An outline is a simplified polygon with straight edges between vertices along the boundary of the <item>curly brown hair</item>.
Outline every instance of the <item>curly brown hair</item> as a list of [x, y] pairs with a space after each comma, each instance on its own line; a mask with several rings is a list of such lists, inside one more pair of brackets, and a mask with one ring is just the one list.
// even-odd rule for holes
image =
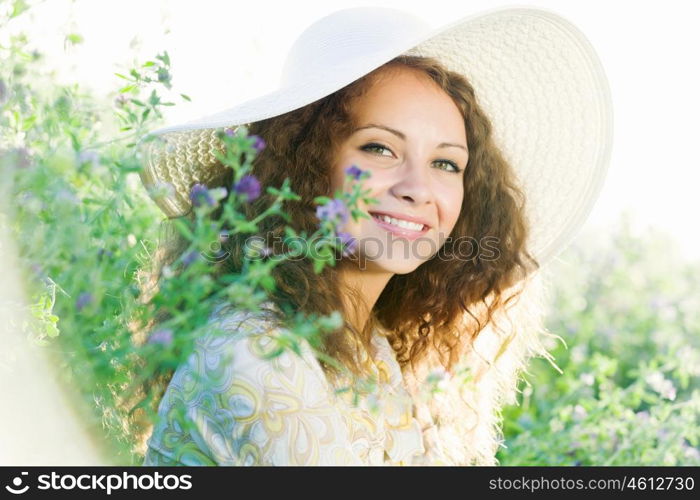
[[[460, 74], [448, 70], [435, 59], [404, 55], [396, 58], [336, 92], [294, 111], [247, 125], [250, 132], [264, 139], [266, 147], [254, 160], [252, 172], [263, 186], [281, 187], [287, 177], [292, 189], [302, 199], [287, 202], [284, 208], [290, 217], [291, 223], [277, 215], [261, 220], [259, 235], [266, 240], [284, 235], [285, 225], [312, 234], [318, 226], [313, 199], [318, 196], [332, 196], [329, 167], [338, 147], [354, 130], [353, 102], [369, 90], [377, 76], [391, 68], [405, 66], [424, 72], [452, 98], [462, 114], [469, 143], [469, 158], [464, 177], [464, 197], [459, 217], [449, 239], [440, 251], [441, 255], [456, 255], [460, 250], [454, 246], [467, 237], [480, 242], [487, 236], [498, 242], [498, 258], [486, 259], [481, 252], [469, 258], [432, 258], [410, 273], [393, 276], [379, 297], [364, 327], [360, 332], [346, 320], [344, 326], [324, 338], [323, 350], [356, 374], [365, 375], [365, 367], [358, 365], [357, 349], [364, 349], [373, 357], [371, 334], [379, 326], [385, 331], [402, 369], [417, 365], [432, 351], [447, 371], [451, 370], [498, 310], [505, 309], [519, 294], [512, 288], [540, 266], [527, 249], [528, 228], [524, 212], [525, 197], [517, 186], [513, 171], [494, 142], [491, 123], [479, 105], [472, 85]], [[360, 301], [357, 291], [345, 288], [338, 276], [343, 265], [352, 265], [341, 258], [337, 267], [326, 267], [317, 275], [309, 259], [280, 262], [272, 271], [277, 289], [269, 297], [280, 309], [323, 315], [338, 311], [348, 318], [341, 296], [350, 294]], [[151, 269], [149, 283], [155, 283], [164, 266], [176, 262], [188, 244], [183, 238], [174, 233], [161, 246]], [[230, 257], [212, 265], [212, 274], [218, 276], [239, 271], [244, 260], [243, 244], [248, 235], [227, 239], [222, 248]], [[269, 207], [275, 197], [264, 192], [257, 200], [242, 207], [245, 216], [252, 219]], [[161, 322], [173, 312], [158, 311], [155, 322]], [[321, 362], [328, 375], [337, 375], [334, 366]], [[168, 384], [170, 373], [160, 379], [161, 390]], [[215, 219], [222, 215], [220, 209], [212, 214]], [[232, 183], [232, 170], [225, 182]]]

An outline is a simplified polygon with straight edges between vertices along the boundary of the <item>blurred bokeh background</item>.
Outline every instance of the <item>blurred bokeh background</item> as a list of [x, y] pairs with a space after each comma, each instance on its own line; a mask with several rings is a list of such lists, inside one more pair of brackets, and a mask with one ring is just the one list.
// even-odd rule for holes
[[[314, 19], [339, 8], [360, 5], [381, 5], [405, 9], [438, 26], [462, 16], [510, 4], [496, 1], [450, 2], [383, 1], [369, 2], [335, 1], [262, 4], [207, 1], [98, 2], [79, 0], [18, 1], [0, 0], [0, 214], [1, 310], [0, 393], [3, 397], [0, 454], [1, 464], [130, 463], [131, 458], [116, 416], [110, 416], [111, 392], [97, 386], [118, 387], [125, 375], [118, 358], [107, 360], [99, 352], [117, 352], [128, 337], [121, 312], [135, 295], [133, 273], [152, 253], [159, 214], [140, 186], [129, 144], [152, 125], [179, 122], [240, 102], [276, 86], [287, 45]], [[700, 165], [696, 151], [700, 102], [700, 76], [696, 62], [700, 37], [691, 3], [539, 1], [519, 4], [554, 10], [581, 28], [598, 52], [610, 80], [615, 118], [614, 143], [609, 175], [598, 202], [577, 239], [548, 269], [553, 283], [546, 327], [564, 340], [550, 346], [561, 373], [544, 360], [534, 360], [521, 389], [518, 405], [504, 409], [506, 442], [498, 457], [504, 465], [700, 465], [700, 238], [698, 231]]]

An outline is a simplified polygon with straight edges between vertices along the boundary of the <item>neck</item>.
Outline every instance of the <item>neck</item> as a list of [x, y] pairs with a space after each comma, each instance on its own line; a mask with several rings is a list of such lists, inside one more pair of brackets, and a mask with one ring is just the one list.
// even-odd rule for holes
[[356, 303], [354, 295], [347, 294], [343, 294], [342, 298], [346, 310], [348, 314], [348, 320], [358, 331], [362, 331], [368, 320], [370, 313], [383, 290], [394, 273], [387, 272], [375, 272], [367, 270], [362, 270], [356, 267], [348, 267], [344, 268], [339, 268], [339, 275], [342, 285], [356, 291], [359, 295], [360, 303]]

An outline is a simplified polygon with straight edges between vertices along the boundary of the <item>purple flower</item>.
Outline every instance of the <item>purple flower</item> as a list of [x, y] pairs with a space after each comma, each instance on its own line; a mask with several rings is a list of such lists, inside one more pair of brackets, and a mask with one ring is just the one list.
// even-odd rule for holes
[[62, 187], [55, 195], [55, 199], [62, 202], [73, 205], [77, 205], [80, 203], [80, 199], [71, 191]]
[[229, 137], [233, 137], [234, 136], [236, 132], [236, 128], [228, 127], [227, 126], [224, 130], [224, 134]]
[[120, 94], [115, 98], [114, 102], [117, 107], [123, 108], [130, 102], [130, 98], [124, 94]]
[[148, 344], [158, 344], [166, 346], [170, 345], [173, 341], [173, 330], [165, 328], [167, 329], [160, 329], [154, 332], [150, 335], [148, 340]]
[[27, 168], [31, 165], [32, 158], [31, 152], [27, 148], [23, 147], [18, 147], [20, 148], [15, 148], [8, 151], [9, 154], [8, 157], [15, 161], [15, 166], [22, 169]]
[[216, 203], [211, 195], [205, 185], [197, 183], [193, 185], [190, 194], [190, 198], [192, 202], [195, 207], [200, 207], [204, 202], [210, 206], [214, 206]]
[[90, 150], [85, 151], [81, 151], [78, 156], [78, 163], [82, 165], [90, 163], [93, 167], [99, 165], [99, 156], [97, 152]]
[[0, 105], [4, 104], [8, 99], [8, 90], [6, 85], [4, 81], [0, 79]]
[[345, 174], [348, 175], [352, 176], [355, 180], [359, 180], [364, 171], [357, 167], [356, 165], [353, 165], [345, 169]]
[[79, 295], [75, 303], [75, 309], [79, 312], [85, 307], [89, 304], [93, 302], [93, 295], [89, 292], [84, 292]]
[[254, 139], [253, 145], [252, 145], [255, 150], [259, 153], [266, 147], [266, 143], [265, 142], [261, 137], [256, 135], [253, 135], [249, 137], [253, 139]]
[[44, 274], [40, 265], [36, 264], [32, 264], [31, 267], [32, 272], [34, 273], [37, 278], [41, 278], [45, 275]]
[[158, 82], [163, 83], [167, 88], [171, 88], [170, 87], [169, 85], [172, 78], [170, 74], [166, 68], [160, 68], [157, 70], [157, 74]]
[[186, 269], [188, 267], [196, 261], [200, 253], [194, 250], [184, 255], [181, 260]]
[[338, 232], [337, 235], [343, 248], [343, 256], [349, 256], [355, 249], [357, 245], [357, 241], [350, 233], [344, 232]]
[[338, 223], [338, 217], [340, 220], [340, 224], [344, 224], [347, 222], [349, 215], [348, 210], [343, 200], [334, 198], [324, 205], [321, 205], [316, 208], [316, 216], [322, 221], [327, 220], [333, 222]]
[[104, 248], [100, 248], [97, 253], [98, 259], [102, 260], [105, 256], [109, 258], [115, 257], [114, 256], [113, 252]]
[[255, 176], [251, 175], [245, 175], [241, 180], [234, 185], [234, 189], [238, 194], [247, 194], [247, 201], [252, 201], [259, 197], [261, 191], [261, 187], [260, 183]]

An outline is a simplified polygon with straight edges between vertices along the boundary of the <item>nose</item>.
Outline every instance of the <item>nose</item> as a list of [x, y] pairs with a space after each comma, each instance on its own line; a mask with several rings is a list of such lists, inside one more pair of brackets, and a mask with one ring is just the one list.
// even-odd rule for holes
[[411, 204], [419, 206], [432, 202], [433, 198], [432, 186], [428, 169], [420, 162], [413, 160], [407, 160], [402, 167], [395, 171], [396, 176], [390, 190], [394, 196]]

